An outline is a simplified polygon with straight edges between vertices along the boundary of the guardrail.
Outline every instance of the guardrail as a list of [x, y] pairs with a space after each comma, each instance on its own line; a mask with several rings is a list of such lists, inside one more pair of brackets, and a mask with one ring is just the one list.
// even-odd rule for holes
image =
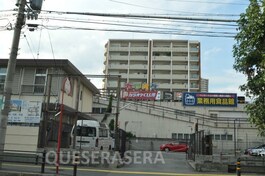
[[[78, 167], [89, 166], [98, 166], [96, 165], [108, 166], [105, 164], [113, 164], [115, 168], [115, 164], [115, 160], [114, 151], [97, 151], [69, 150], [61, 151], [59, 158], [59, 163], [57, 163], [56, 154], [55, 150], [46, 149], [42, 151], [29, 151], [9, 150], [5, 150], [0, 153], [0, 161], [3, 163], [21, 163], [31, 165], [40, 165], [40, 173], [45, 173], [45, 168], [45, 167], [56, 166], [62, 166], [73, 167], [73, 176], [76, 176], [77, 174]], [[103, 153], [105, 152], [111, 152], [109, 153]], [[122, 153], [119, 154], [122, 156]]]
[[40, 151], [42, 152], [32, 151], [28, 151], [10, 150], [5, 150], [1, 152], [3, 154], [1, 155], [0, 156], [0, 160], [1, 162], [18, 163], [31, 164], [36, 165], [41, 164], [40, 169], [41, 169], [41, 173], [43, 173], [45, 172], [46, 156], [46, 150]]

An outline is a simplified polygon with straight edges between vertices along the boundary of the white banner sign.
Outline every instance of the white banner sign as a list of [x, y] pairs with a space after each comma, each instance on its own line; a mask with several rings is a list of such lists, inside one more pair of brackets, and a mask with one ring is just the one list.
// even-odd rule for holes
[[43, 104], [39, 101], [33, 101], [15, 100], [11, 100], [10, 107], [10, 111], [8, 117], [8, 122], [19, 123], [40, 123], [41, 109], [41, 105]]

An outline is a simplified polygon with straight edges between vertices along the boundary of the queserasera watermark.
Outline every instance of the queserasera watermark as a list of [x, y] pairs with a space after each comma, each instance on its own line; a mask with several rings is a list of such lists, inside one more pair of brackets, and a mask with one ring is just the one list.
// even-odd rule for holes
[[[157, 152], [147, 151], [126, 151], [122, 156], [120, 152], [98, 151], [67, 151], [65, 152], [60, 152], [59, 159], [59, 163], [62, 164], [68, 165], [69, 164], [79, 164], [84, 165], [95, 164], [114, 164], [118, 162], [118, 163], [125, 164], [156, 164], [160, 163], [161, 164], [165, 164], [165, 161], [162, 152], [158, 151]], [[50, 151], [46, 153], [46, 163], [49, 164], [57, 164], [57, 155], [56, 151]]]

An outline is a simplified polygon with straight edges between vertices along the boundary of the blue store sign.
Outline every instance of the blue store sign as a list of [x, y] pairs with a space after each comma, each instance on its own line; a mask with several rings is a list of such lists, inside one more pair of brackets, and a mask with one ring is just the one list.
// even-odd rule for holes
[[182, 99], [183, 101], [183, 106], [214, 106], [231, 107], [237, 107], [237, 94], [231, 93], [198, 93], [185, 92], [183, 95]]

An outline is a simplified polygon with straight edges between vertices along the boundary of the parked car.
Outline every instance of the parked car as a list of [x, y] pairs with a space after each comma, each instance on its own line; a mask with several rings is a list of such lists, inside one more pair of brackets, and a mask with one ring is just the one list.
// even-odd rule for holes
[[260, 152], [264, 151], [265, 149], [265, 144], [263, 144], [258, 146], [257, 146], [249, 149], [248, 152], [248, 154], [254, 156], [258, 156]]
[[260, 152], [259, 155], [260, 156], [264, 157], [265, 155], [265, 150], [264, 150]]
[[250, 151], [253, 149], [257, 148], [259, 146], [254, 146], [256, 147], [252, 147], [245, 149], [244, 154], [246, 155], [250, 155]]
[[166, 151], [166, 152], [170, 151], [181, 152], [188, 152], [186, 151], [190, 148], [189, 147], [187, 144], [173, 143], [165, 143], [167, 144], [163, 144], [160, 146], [160, 150], [162, 151]]

